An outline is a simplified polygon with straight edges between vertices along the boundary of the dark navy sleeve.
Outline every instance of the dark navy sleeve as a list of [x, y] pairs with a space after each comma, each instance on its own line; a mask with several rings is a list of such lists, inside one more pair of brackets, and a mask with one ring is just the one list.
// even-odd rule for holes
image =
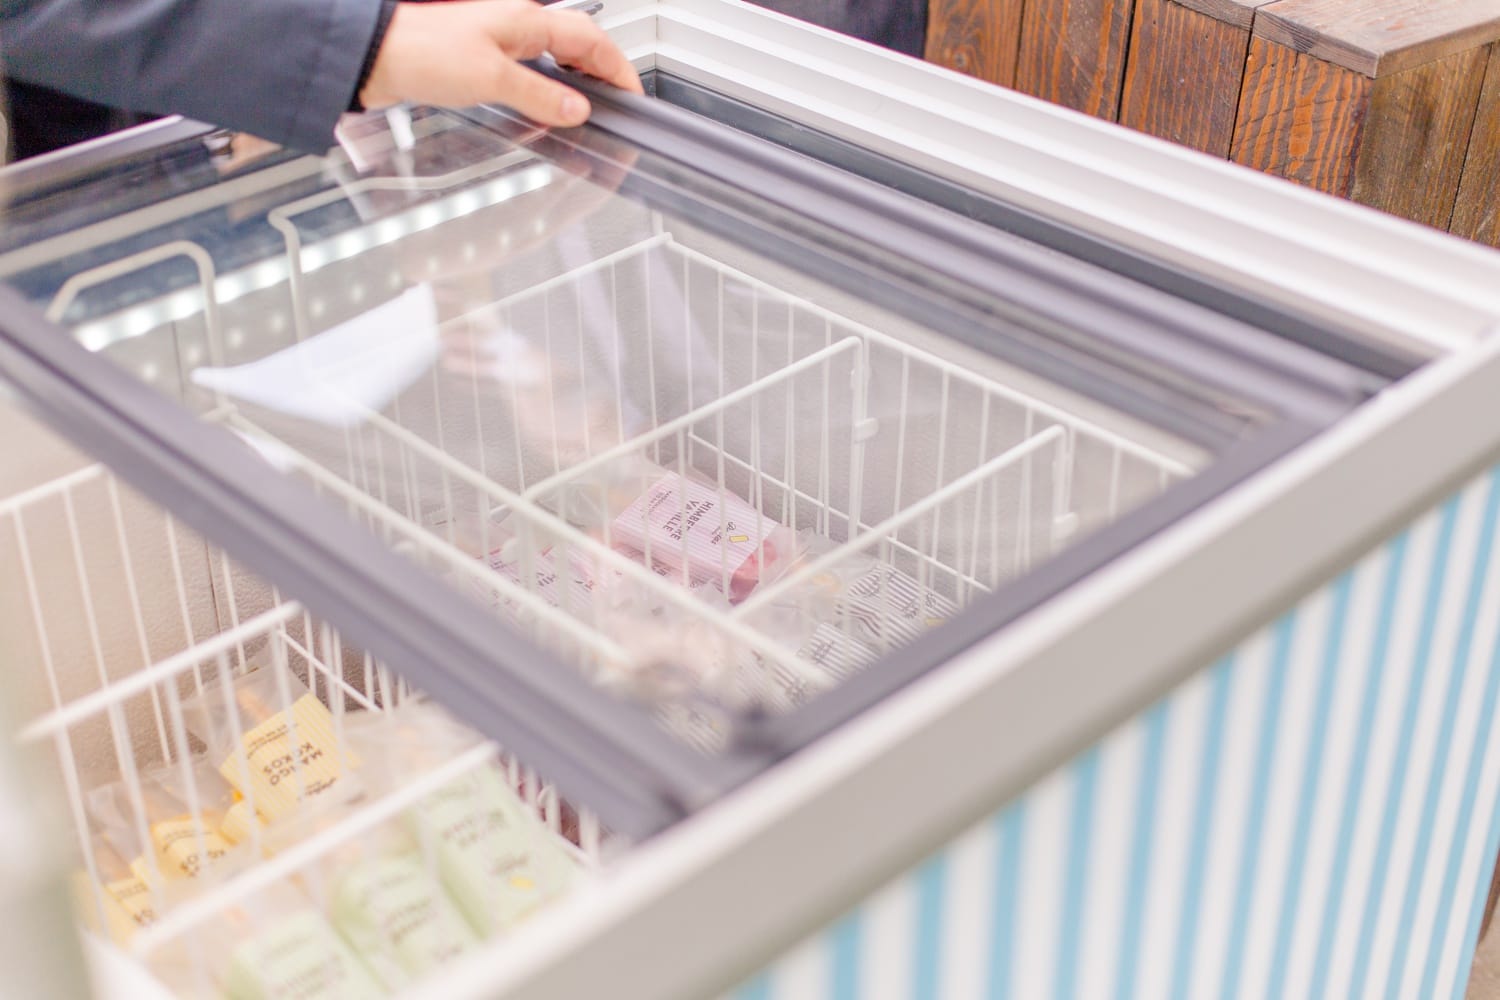
[[357, 87], [381, 9], [380, 0], [0, 0], [0, 52], [6, 75], [101, 104], [163, 114], [176, 113], [311, 152], [323, 152], [333, 141], [333, 128]]
[[363, 112], [365, 109], [359, 97], [372, 71], [381, 46], [397, 8], [397, 0], [381, 0], [375, 27], [367, 48], [347, 110], [351, 112]]
[[929, 0], [753, 0], [761, 5], [785, 14], [911, 55], [921, 57], [924, 51]]

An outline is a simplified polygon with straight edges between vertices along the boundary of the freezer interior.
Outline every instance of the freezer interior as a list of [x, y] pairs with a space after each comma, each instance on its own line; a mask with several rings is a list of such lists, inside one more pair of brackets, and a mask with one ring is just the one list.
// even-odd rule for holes
[[[1201, 473], [1276, 418], [1266, 407], [1153, 364], [1090, 353], [1072, 380], [956, 339], [944, 318], [894, 306], [880, 255], [845, 235], [791, 226], [790, 243], [845, 262], [836, 281], [745, 236], [776, 212], [747, 191], [724, 192], [719, 215], [692, 211], [705, 185], [630, 144], [422, 110], [345, 121], [339, 149], [320, 159], [254, 146], [211, 156], [196, 139], [13, 194], [0, 235], [0, 274], [78, 342], [217, 428], [253, 482], [293, 477], [405, 560], [425, 601], [478, 601], [517, 636], [496, 659], [543, 650], [650, 714], [678, 740], [710, 756], [730, 748], [741, 723], [795, 712], [943, 629], [978, 604]], [[267, 977], [365, 996], [403, 989], [488, 936], [505, 934], [629, 846], [582, 802], [570, 801], [529, 765], [455, 721], [412, 686], [418, 664], [381, 663], [299, 601], [136, 495], [103, 466], [90, 466], [0, 500], [0, 542], [23, 583], [0, 594], [12, 678], [24, 682], [22, 741], [48, 754], [70, 829], [78, 914], [106, 967], [121, 949], [142, 961], [156, 985], [184, 995], [256, 995]], [[983, 322], [1018, 341], [1088, 342], [1095, 330], [1040, 328], [1001, 301]], [[140, 995], [128, 961], [102, 982], [122, 995]]]
[[[34, 200], [17, 203], [0, 269], [81, 342], [240, 438], [258, 474], [300, 477], [395, 548], [607, 687], [648, 701], [678, 735], [707, 750], [722, 744], [737, 717], [789, 710], [959, 614], [965, 607], [1209, 464], [1215, 445], [1190, 440], [980, 351], [734, 240], [617, 190], [633, 167], [538, 154], [525, 131], [504, 135], [445, 112], [418, 113], [405, 138], [380, 116], [344, 126], [345, 147], [324, 161], [271, 151], [246, 164], [173, 165], [169, 157], [83, 186], [99, 195], [63, 233], [24, 224]], [[1257, 416], [1220, 408], [1225, 442], [1257, 428]], [[169, 185], [194, 189], [140, 206], [139, 188]]]

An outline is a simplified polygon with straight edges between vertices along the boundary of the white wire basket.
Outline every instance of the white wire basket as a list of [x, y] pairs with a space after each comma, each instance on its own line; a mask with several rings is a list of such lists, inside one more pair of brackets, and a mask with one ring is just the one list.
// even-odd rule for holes
[[[616, 205], [614, 229], [646, 235], [613, 248], [575, 247], [585, 262], [441, 321], [400, 390], [377, 403], [359, 397], [344, 373], [400, 363], [407, 341], [343, 341], [338, 365], [319, 368], [303, 393], [331, 399], [342, 416], [326, 425], [194, 374], [193, 355], [223, 360], [237, 352], [288, 359], [300, 378], [319, 339], [341, 337], [339, 329], [304, 337], [318, 323], [307, 313], [344, 280], [327, 273], [335, 250], [300, 241], [293, 211], [281, 213], [294, 324], [280, 334], [225, 337], [215, 309], [171, 329], [184, 398], [249, 439], [271, 463], [308, 479], [382, 536], [491, 604], [532, 639], [560, 653], [600, 683], [645, 696], [677, 712], [708, 704], [726, 727], [743, 711], [785, 710], [915, 636], [913, 628], [859, 623], [859, 617], [898, 615], [932, 628], [1065, 545], [1190, 473], [1190, 462], [1010, 384], [965, 353], [942, 357], [903, 331], [886, 333], [680, 242], [660, 216]], [[178, 244], [74, 278], [53, 312], [92, 285], [179, 253], [196, 261], [205, 300], [223, 285], [206, 253]], [[855, 603], [825, 593], [829, 580], [874, 590]], [[836, 643], [837, 670], [820, 661]]]
[[[384, 665], [344, 645], [336, 632], [126, 490], [97, 466], [0, 502], [0, 548], [19, 581], [6, 591], [0, 620], [20, 627], [5, 637], [14, 662], [35, 665], [15, 694], [31, 711], [18, 739], [51, 751], [53, 780], [70, 821], [76, 912], [98, 950], [124, 949], [145, 963], [178, 996], [222, 996], [248, 949], [278, 921], [333, 921], [352, 874], [371, 878], [373, 855], [348, 860], [378, 836], [394, 846], [377, 861], [418, 857], [446, 901], [443, 828], [418, 821], [433, 814], [435, 799], [478, 779], [502, 788], [513, 817], [525, 816], [524, 843], [573, 874], [597, 865], [610, 839], [593, 814], [564, 801], [530, 769], [448, 720], [438, 723], [446, 748], [400, 773], [388, 758], [372, 759], [413, 719], [441, 717]], [[365, 942], [356, 966], [385, 989], [413, 958], [383, 939]], [[467, 945], [500, 930], [464, 913], [455, 939]], [[564, 888], [550, 885], [516, 896], [545, 903]], [[302, 974], [314, 955], [287, 958], [287, 975]], [[124, 997], [140, 986], [120, 979], [113, 985]], [[410, 863], [405, 891], [423, 882]]]

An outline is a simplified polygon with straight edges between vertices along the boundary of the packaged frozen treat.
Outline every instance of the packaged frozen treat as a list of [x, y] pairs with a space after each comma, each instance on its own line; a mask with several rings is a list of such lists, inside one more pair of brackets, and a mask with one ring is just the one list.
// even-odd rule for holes
[[797, 581], [783, 587], [773, 602], [775, 606], [798, 609], [812, 626], [822, 623], [833, 625], [842, 633], [879, 654], [913, 641], [927, 630], [941, 626], [959, 612], [956, 603], [938, 591], [933, 581], [924, 581], [899, 568], [859, 550], [829, 559], [836, 543], [806, 532], [800, 540], [799, 560], [786, 566], [778, 578]]
[[[425, 852], [430, 852], [443, 885], [475, 931], [485, 936], [511, 927], [566, 890], [576, 875], [577, 865], [554, 834], [549, 831], [504, 780], [498, 766], [488, 762], [479, 765], [432, 792], [406, 813], [408, 827]], [[386, 729], [360, 729], [360, 738], [372, 737], [379, 745], [370, 747], [371, 768], [393, 783], [404, 782], [479, 744], [478, 737], [434, 706], [412, 702], [390, 712]]]
[[646, 563], [664, 568], [669, 576], [685, 584], [714, 583], [734, 604], [743, 600], [775, 566], [794, 555], [796, 534], [759, 510], [727, 486], [721, 486], [691, 469], [672, 470], [637, 456], [622, 459], [588, 471], [563, 484], [540, 500], [570, 522], [602, 532], [610, 545], [624, 545], [643, 554]]
[[74, 878], [75, 908], [87, 926], [119, 943], [126, 943], [141, 928], [152, 924], [157, 918], [156, 894], [140, 871], [140, 867], [132, 865], [103, 834], [94, 833], [90, 845], [98, 881], [96, 885], [85, 871], [76, 872]]
[[[396, 819], [341, 842], [319, 859], [316, 877], [303, 878], [311, 897], [320, 902], [331, 923], [381, 985], [396, 992], [471, 948], [478, 940], [436, 877], [436, 869], [402, 820]], [[338, 803], [306, 808], [270, 827], [267, 841], [273, 853], [294, 842], [335, 827], [357, 815], [356, 808]]]
[[227, 1000], [367, 1000], [386, 994], [367, 967], [339, 935], [310, 898], [290, 886], [278, 885], [257, 893], [252, 898], [227, 909], [202, 938], [222, 945], [224, 953], [215, 956], [216, 976]]
[[[263, 822], [271, 823], [294, 812], [301, 803], [328, 797], [342, 799], [357, 795], [356, 761], [339, 743], [329, 710], [290, 672], [267, 664], [234, 677], [227, 684], [209, 683], [202, 694], [183, 705], [188, 728], [208, 746], [208, 757], [222, 776], [251, 806]], [[244, 828], [243, 811], [233, 829]]]
[[[506, 583], [473, 581], [476, 596], [504, 610], [518, 622], [530, 622], [534, 610], [516, 591], [522, 590], [584, 623], [624, 653], [593, 662], [595, 682], [637, 697], [656, 700], [671, 691], [699, 690], [718, 683], [743, 651], [687, 600], [671, 601], [662, 586], [652, 586], [622, 565], [629, 562], [645, 569], [642, 554], [619, 545], [612, 553], [596, 543], [550, 544], [531, 549], [528, 535], [507, 536], [496, 532], [503, 540], [490, 554], [488, 564]], [[729, 607], [721, 592], [707, 583], [689, 588], [707, 602]], [[669, 572], [659, 565], [651, 568], [658, 578]]]
[[403, 843], [363, 845], [362, 856], [354, 859], [334, 858], [328, 909], [335, 927], [381, 983], [392, 991], [401, 989], [470, 950], [478, 940], [407, 835]]
[[866, 643], [881, 651], [911, 642], [928, 630], [943, 625], [957, 613], [956, 605], [937, 591], [897, 568], [884, 564], [876, 564], [860, 573], [847, 583], [837, 603], [840, 616], [847, 619], [853, 633]]
[[236, 791], [236, 798], [224, 813], [219, 828], [220, 834], [232, 844], [252, 844], [264, 830], [264, 824], [248, 801]]
[[817, 625], [812, 634], [797, 650], [797, 656], [816, 666], [838, 681], [845, 680], [877, 658], [876, 652], [846, 631], [830, 623], [825, 622]]
[[134, 863], [144, 877], [169, 882], [198, 878], [207, 870], [228, 863], [241, 864], [247, 862], [220, 830], [226, 813], [233, 801], [233, 792], [211, 764], [202, 759], [163, 765], [138, 775], [135, 795], [122, 781], [99, 787], [88, 793], [88, 811], [106, 839], [122, 853], [138, 858]]
[[[606, 557], [581, 545], [558, 545], [549, 543], [535, 548], [515, 538], [491, 550], [487, 563], [489, 567], [518, 588], [532, 593], [554, 607], [560, 607], [575, 616], [583, 618], [633, 603], [645, 606], [652, 597], [629, 587], [623, 571]], [[514, 608], [515, 601], [503, 591], [497, 589], [492, 592], [507, 607]]]
[[235, 804], [235, 793], [215, 767], [207, 759], [197, 759], [186, 768], [179, 764], [165, 766], [148, 777], [145, 788], [154, 806], [149, 829], [159, 866], [167, 878], [197, 877], [207, 865], [216, 865], [234, 856], [234, 840], [224, 833], [226, 821]]

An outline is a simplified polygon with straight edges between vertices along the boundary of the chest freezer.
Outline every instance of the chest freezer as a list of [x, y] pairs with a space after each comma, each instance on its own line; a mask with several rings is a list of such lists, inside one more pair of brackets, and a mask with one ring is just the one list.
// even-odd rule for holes
[[[1497, 259], [1493, 253], [732, 2], [611, 3], [604, 21], [647, 77], [647, 99], [592, 90], [592, 124], [548, 133], [496, 107], [348, 119], [328, 156], [214, 157], [194, 122], [169, 121], [4, 174], [10, 197], [0, 235], [0, 369], [17, 400], [3, 475], [4, 641], [19, 746], [57, 836], [34, 849], [40, 886], [67, 883], [98, 996], [775, 996], [1430, 995], [1461, 990], [1497, 839], [1495, 512]], [[34, 961], [71, 942], [24, 897], [14, 931], [42, 937]]]

